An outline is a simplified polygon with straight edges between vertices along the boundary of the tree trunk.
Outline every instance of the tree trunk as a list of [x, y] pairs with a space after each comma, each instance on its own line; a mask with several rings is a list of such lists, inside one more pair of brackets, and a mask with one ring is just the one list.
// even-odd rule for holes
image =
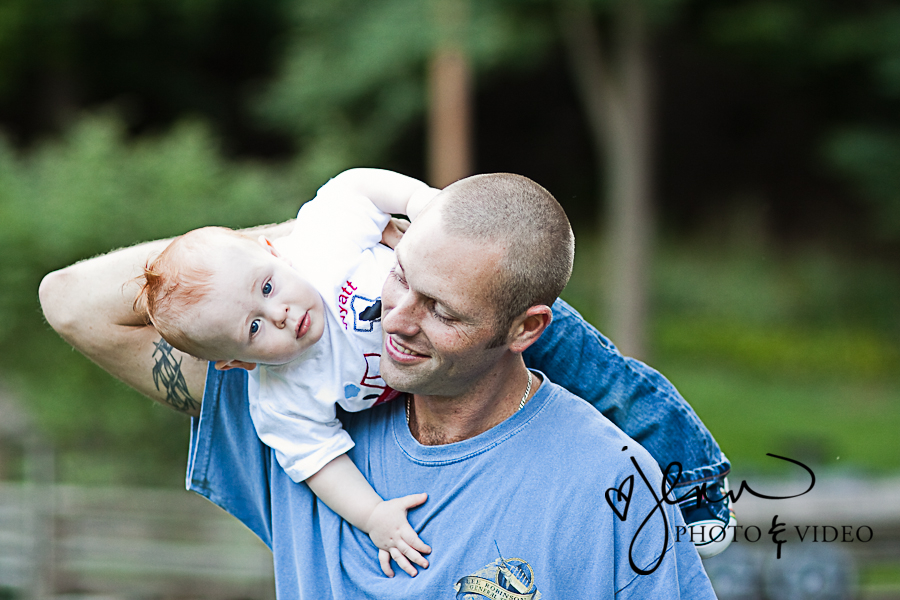
[[562, 13], [563, 34], [576, 84], [590, 123], [596, 148], [598, 173], [603, 173], [605, 184], [605, 268], [608, 304], [608, 328], [611, 338], [626, 355], [646, 357], [646, 337], [647, 303], [652, 234], [652, 179], [651, 90], [650, 63], [647, 50], [647, 27], [640, 0], [623, 0], [613, 18], [612, 53], [607, 56], [593, 15], [584, 4], [570, 4]]
[[471, 74], [463, 43], [463, 33], [468, 20], [466, 0], [440, 0], [434, 5], [439, 41], [429, 66], [429, 119], [428, 178], [432, 186], [442, 188], [472, 173], [472, 123]]

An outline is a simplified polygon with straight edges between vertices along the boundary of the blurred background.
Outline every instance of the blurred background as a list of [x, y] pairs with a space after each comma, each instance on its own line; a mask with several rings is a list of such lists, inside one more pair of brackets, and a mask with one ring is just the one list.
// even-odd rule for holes
[[[43, 274], [98, 253], [210, 224], [238, 227], [289, 219], [326, 179], [353, 165], [390, 168], [441, 186], [472, 173], [506, 171], [527, 175], [554, 193], [569, 214], [577, 239], [575, 275], [563, 296], [622, 349], [660, 369], [694, 406], [734, 465], [733, 480], [788, 476], [768, 452], [801, 460], [846, 495], [863, 483], [888, 490], [900, 472], [900, 2], [891, 0], [286, 0], [1, 0], [0, 5], [0, 360], [0, 500], [0, 531], [0, 598], [68, 594], [140, 597], [253, 597], [270, 595], [265, 554], [250, 540], [244, 553], [224, 558], [211, 548], [222, 528], [196, 543], [233, 577], [239, 564], [263, 565], [244, 587], [161, 583], [138, 589], [126, 582], [178, 579], [168, 571], [111, 573], [96, 565], [90, 578], [68, 556], [84, 556], [92, 543], [121, 558], [133, 545], [111, 548], [124, 530], [90, 538], [113, 513], [138, 504], [159, 508], [187, 501], [186, 522], [196, 522], [194, 499], [182, 492], [188, 433], [187, 419], [132, 392], [68, 347], [43, 321], [36, 293]], [[855, 557], [853, 577], [863, 598], [900, 598], [900, 544]], [[876, 539], [900, 540], [900, 514], [874, 530]], [[784, 586], [741, 593], [737, 585], [731, 598], [833, 596], [776, 596]], [[128, 513], [132, 529], [159, 531], [157, 518]], [[103, 509], [84, 499], [85, 490], [95, 490]], [[27, 533], [3, 533], [3, 518]], [[204, 574], [185, 557], [182, 571]], [[857, 511], [853, 526], [872, 523]], [[814, 513], [804, 523], [826, 523]]]

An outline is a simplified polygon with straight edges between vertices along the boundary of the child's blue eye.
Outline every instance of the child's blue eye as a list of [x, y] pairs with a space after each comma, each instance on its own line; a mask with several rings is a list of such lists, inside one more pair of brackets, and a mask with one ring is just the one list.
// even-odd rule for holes
[[266, 295], [270, 294], [272, 290], [272, 286], [270, 282], [266, 282], [262, 287], [262, 292], [265, 296]]
[[253, 335], [257, 333], [259, 329], [260, 325], [260, 324], [259, 320], [255, 320], [251, 323], [250, 330], [250, 334]]

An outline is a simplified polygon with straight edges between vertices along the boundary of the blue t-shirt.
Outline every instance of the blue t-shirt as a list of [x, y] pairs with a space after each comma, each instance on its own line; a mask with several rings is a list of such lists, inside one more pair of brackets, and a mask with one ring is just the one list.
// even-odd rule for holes
[[678, 509], [664, 504], [665, 523], [648, 483], [659, 497], [660, 470], [647, 453], [588, 404], [546, 379], [526, 406], [499, 425], [469, 440], [441, 446], [421, 446], [409, 433], [402, 400], [340, 417], [357, 445], [348, 454], [383, 499], [427, 491], [428, 502], [408, 513], [410, 524], [433, 549], [429, 565], [413, 579], [397, 568], [394, 579], [381, 574], [375, 547], [366, 534], [345, 522], [316, 498], [305, 484], [294, 483], [279, 466], [272, 451], [258, 440], [248, 413], [246, 373], [242, 370], [216, 371], [210, 368], [200, 418], [193, 420], [187, 486], [236, 516], [273, 550], [279, 600], [369, 597], [399, 599], [446, 598], [540, 599], [563, 598], [716, 598], [695, 550], [685, 535], [676, 542], [675, 530], [684, 523]]

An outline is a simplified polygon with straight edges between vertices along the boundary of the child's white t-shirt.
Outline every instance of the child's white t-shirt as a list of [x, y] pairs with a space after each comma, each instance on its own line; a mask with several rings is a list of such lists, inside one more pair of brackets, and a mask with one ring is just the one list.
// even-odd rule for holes
[[277, 249], [321, 295], [324, 302], [325, 328], [321, 339], [295, 360], [283, 365], [272, 366], [260, 365], [249, 374], [250, 413], [259, 438], [274, 450], [279, 463], [294, 481], [303, 481], [354, 445], [336, 417], [336, 403], [348, 411], [360, 411], [395, 395], [381, 378], [379, 367], [382, 339], [380, 317], [380, 297], [383, 284], [394, 263], [393, 251], [380, 244], [382, 233], [390, 218], [365, 197], [332, 180], [319, 189], [316, 197], [301, 207], [292, 234], [273, 242]]

